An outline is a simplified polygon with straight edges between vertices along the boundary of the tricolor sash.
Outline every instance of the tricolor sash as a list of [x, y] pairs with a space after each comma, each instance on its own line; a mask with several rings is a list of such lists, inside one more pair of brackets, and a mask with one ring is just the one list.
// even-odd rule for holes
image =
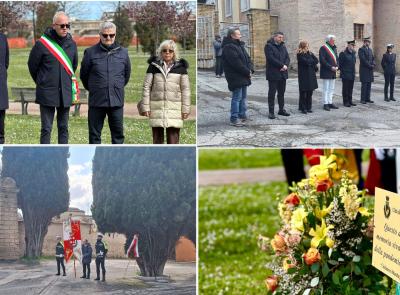
[[326, 44], [323, 45], [323, 46], [328, 53], [334, 61], [335, 63], [335, 65], [337, 65], [337, 61], [336, 56], [332, 48]]
[[71, 78], [72, 82], [72, 104], [76, 104], [79, 103], [79, 94], [80, 92], [78, 82], [73, 69], [71, 61], [68, 56], [62, 48], [53, 40], [46, 35], [42, 35], [39, 40], [50, 52], [60, 63], [64, 68], [67, 73]]

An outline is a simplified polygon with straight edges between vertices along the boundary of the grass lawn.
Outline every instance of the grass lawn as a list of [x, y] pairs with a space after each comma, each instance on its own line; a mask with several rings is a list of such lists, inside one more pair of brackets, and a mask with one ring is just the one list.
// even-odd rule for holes
[[199, 192], [199, 238], [199, 294], [267, 294], [263, 281], [269, 274], [265, 266], [268, 257], [257, 246], [257, 235], [273, 236], [279, 226], [279, 216], [277, 212], [277, 194], [287, 192], [286, 184], [282, 182], [276, 182], [267, 184], [235, 185], [201, 188]]
[[[149, 57], [149, 54], [144, 54], [140, 51], [139, 53], [136, 52], [136, 48], [130, 47], [129, 50], [129, 54], [131, 61], [132, 68], [130, 80], [125, 89], [125, 98], [126, 102], [136, 102], [140, 100], [142, 96], [142, 88], [145, 75], [148, 65], [147, 61]], [[22, 49], [10, 49], [10, 65], [8, 71], [8, 82], [9, 92], [11, 96], [10, 87], [36, 87], [29, 73], [27, 62], [31, 48], [26, 48]], [[191, 84], [191, 98], [192, 104], [196, 104], [196, 74], [195, 59], [196, 57], [195, 50], [185, 52], [181, 51], [181, 57], [186, 59], [189, 64], [189, 77]], [[80, 87], [84, 88], [79, 79], [80, 65], [84, 50], [88, 47], [78, 47], [78, 51], [79, 65], [76, 74], [78, 78]]]
[[[266, 268], [266, 264], [272, 258], [260, 250], [257, 245], [257, 238], [259, 234], [272, 238], [280, 227], [280, 219], [277, 208], [279, 200], [287, 193], [286, 182], [275, 182], [266, 184], [251, 184], [208, 187], [199, 189], [199, 238], [199, 294], [267, 294], [264, 282], [265, 278], [272, 273]], [[373, 198], [368, 198], [366, 206], [373, 210]], [[389, 294], [395, 295], [394, 286]]]
[[[39, 144], [40, 132], [40, 117], [36, 115], [17, 115], [7, 114], [5, 124], [5, 130], [6, 144]], [[125, 144], [152, 144], [152, 134], [147, 120], [128, 118], [124, 118]], [[76, 117], [70, 116], [69, 121], [69, 143], [74, 144], [89, 144], [88, 135], [87, 118], [83, 117]], [[181, 129], [181, 138], [180, 142], [183, 144], [196, 144], [196, 128], [194, 120], [189, 120], [184, 122], [184, 128]], [[102, 142], [110, 144], [111, 140], [110, 133], [107, 121], [106, 119], [103, 130]], [[53, 124], [53, 129], [51, 143], [57, 143], [57, 130], [56, 121]]]
[[254, 168], [278, 166], [283, 166], [279, 149], [199, 149], [199, 170], [208, 170], [229, 169], [250, 168]]

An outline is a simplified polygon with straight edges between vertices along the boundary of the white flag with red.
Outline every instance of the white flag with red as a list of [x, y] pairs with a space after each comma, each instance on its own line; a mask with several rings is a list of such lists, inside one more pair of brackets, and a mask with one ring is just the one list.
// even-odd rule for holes
[[137, 258], [139, 257], [138, 242], [138, 235], [134, 235], [133, 239], [128, 249], [126, 254], [128, 257]]
[[80, 220], [75, 220], [69, 219], [63, 222], [63, 233], [64, 245], [65, 257], [66, 263], [70, 259], [72, 255], [81, 263], [82, 261], [82, 246], [81, 241]]

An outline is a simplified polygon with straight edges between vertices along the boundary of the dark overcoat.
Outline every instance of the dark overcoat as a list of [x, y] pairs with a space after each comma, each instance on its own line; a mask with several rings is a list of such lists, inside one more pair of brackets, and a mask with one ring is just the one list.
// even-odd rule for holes
[[285, 64], [289, 68], [290, 60], [286, 47], [283, 42], [280, 44], [275, 43], [272, 37], [267, 43], [264, 48], [264, 52], [266, 57], [266, 79], [270, 81], [275, 81], [284, 80], [288, 79], [288, 71], [280, 71]]
[[298, 73], [299, 91], [312, 91], [318, 88], [317, 78], [316, 77], [316, 73], [318, 62], [317, 56], [310, 52], [305, 53], [297, 53], [298, 69]]
[[339, 54], [339, 62], [340, 76], [342, 80], [347, 80], [354, 81], [355, 79], [356, 56], [356, 53], [353, 51], [351, 52], [346, 48], [344, 51]]
[[360, 61], [359, 71], [360, 79], [361, 82], [374, 82], [373, 70], [375, 65], [374, 57], [371, 48], [367, 47], [368, 46], [364, 46], [359, 49], [358, 54]]
[[337, 49], [335, 45], [331, 47], [328, 43], [327, 46], [330, 46], [334, 53], [335, 57], [335, 58], [331, 55], [325, 47], [326, 46], [321, 46], [320, 50], [319, 51], [319, 59], [321, 67], [320, 68], [320, 78], [323, 79], [336, 79], [336, 72], [332, 71], [332, 67], [337, 67], [338, 65], [337, 59], [338, 61]]
[[393, 54], [385, 53], [383, 56], [381, 63], [382, 67], [384, 71], [385, 76], [395, 75], [396, 73], [396, 54], [392, 53]]

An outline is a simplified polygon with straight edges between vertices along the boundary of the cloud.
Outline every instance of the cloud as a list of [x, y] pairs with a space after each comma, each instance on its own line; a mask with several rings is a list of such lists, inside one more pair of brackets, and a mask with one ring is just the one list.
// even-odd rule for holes
[[92, 181], [92, 161], [87, 162], [82, 164], [75, 164], [69, 165], [68, 176], [69, 176], [70, 196], [70, 207], [75, 207], [85, 211], [87, 214], [91, 215], [90, 207], [93, 201], [92, 188], [91, 179]]

